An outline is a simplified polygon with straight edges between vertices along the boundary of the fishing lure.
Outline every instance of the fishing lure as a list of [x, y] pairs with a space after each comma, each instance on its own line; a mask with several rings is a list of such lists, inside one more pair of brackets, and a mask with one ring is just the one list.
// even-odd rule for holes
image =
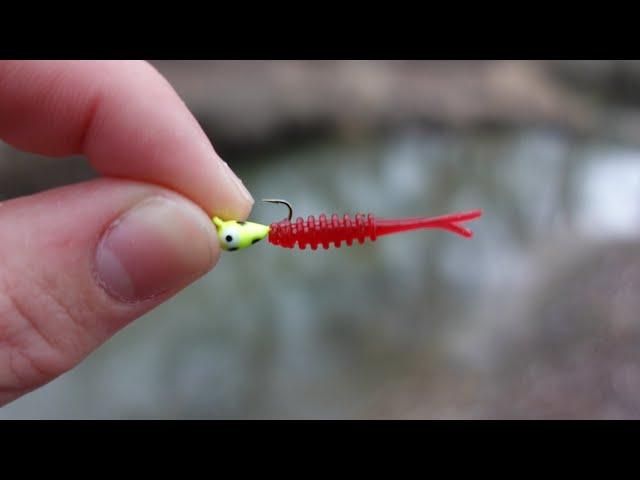
[[472, 231], [460, 225], [461, 222], [470, 221], [479, 218], [483, 212], [479, 210], [428, 218], [376, 219], [372, 214], [364, 215], [358, 212], [353, 219], [347, 213], [341, 219], [336, 213], [328, 217], [323, 213], [316, 218], [310, 215], [305, 221], [301, 216], [292, 222], [293, 208], [288, 201], [277, 199], [262, 199], [266, 202], [285, 205], [289, 211], [288, 217], [269, 226], [256, 223], [231, 220], [225, 221], [216, 216], [212, 219], [215, 224], [220, 245], [223, 250], [232, 251], [249, 247], [268, 236], [268, 240], [271, 244], [287, 248], [293, 248], [297, 245], [303, 251], [308, 245], [314, 251], [320, 245], [327, 250], [332, 243], [338, 249], [344, 241], [350, 247], [355, 240], [362, 244], [368, 238], [373, 242], [378, 237], [412, 230], [434, 228], [443, 229], [467, 238], [472, 238]]

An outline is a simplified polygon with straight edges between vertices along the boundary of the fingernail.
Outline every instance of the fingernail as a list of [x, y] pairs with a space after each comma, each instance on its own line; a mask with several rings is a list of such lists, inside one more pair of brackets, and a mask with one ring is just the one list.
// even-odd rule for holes
[[96, 254], [96, 268], [100, 283], [111, 296], [124, 301], [142, 301], [181, 288], [208, 271], [215, 264], [214, 251], [215, 231], [207, 216], [185, 200], [153, 197], [142, 202], [125, 213], [108, 228], [98, 246]]
[[235, 186], [242, 197], [247, 201], [252, 204], [254, 203], [254, 199], [238, 176], [234, 173], [226, 162], [223, 160], [221, 160], [227, 176]]

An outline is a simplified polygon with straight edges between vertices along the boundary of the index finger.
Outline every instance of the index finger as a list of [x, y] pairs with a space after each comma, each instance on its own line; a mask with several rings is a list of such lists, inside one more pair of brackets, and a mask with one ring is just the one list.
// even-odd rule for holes
[[101, 174], [134, 179], [164, 186], [183, 194], [201, 206], [207, 213], [229, 218], [245, 218], [254, 202], [249, 193], [225, 162], [220, 159], [194, 117], [166, 80], [149, 63], [133, 61], [1, 61], [0, 66], [0, 137], [20, 149], [51, 156], [86, 155], [94, 168]]

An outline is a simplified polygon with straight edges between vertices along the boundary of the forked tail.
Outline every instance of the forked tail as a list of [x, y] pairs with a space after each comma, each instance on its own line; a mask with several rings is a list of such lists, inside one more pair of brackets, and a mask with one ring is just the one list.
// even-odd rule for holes
[[469, 212], [452, 214], [437, 217], [423, 218], [389, 219], [384, 219], [376, 218], [375, 229], [376, 236], [381, 236], [406, 231], [427, 228], [436, 228], [443, 229], [470, 239], [474, 233], [469, 229], [459, 224], [479, 218], [482, 214], [482, 210], [478, 209]]

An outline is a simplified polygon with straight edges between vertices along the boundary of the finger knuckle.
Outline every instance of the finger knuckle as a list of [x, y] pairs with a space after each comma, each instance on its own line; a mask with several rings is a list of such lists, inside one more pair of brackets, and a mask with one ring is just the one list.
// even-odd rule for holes
[[7, 369], [15, 385], [25, 388], [43, 383], [67, 371], [74, 366], [83, 347], [78, 341], [79, 336], [74, 334], [74, 330], [83, 328], [72, 310], [45, 289], [32, 283], [26, 288], [18, 282], [3, 282], [3, 287], [0, 292], [0, 326], [0, 350], [5, 350], [4, 356], [9, 359]]

